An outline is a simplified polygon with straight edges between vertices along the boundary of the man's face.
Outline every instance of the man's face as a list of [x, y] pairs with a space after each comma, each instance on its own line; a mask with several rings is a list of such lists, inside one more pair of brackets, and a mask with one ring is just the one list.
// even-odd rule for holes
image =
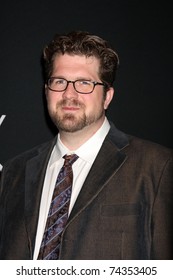
[[[72, 83], [69, 83], [67, 89], [62, 92], [56, 92], [52, 91], [46, 87], [46, 93], [49, 113], [53, 121], [56, 125], [58, 127], [59, 131], [74, 132], [81, 130], [91, 125], [97, 129], [102, 123], [104, 119], [105, 114], [105, 110], [108, 106], [113, 96], [113, 88], [109, 89], [105, 98], [104, 95], [104, 87], [99, 85], [95, 87], [93, 92], [89, 94], [81, 94], [77, 92], [74, 88]], [[67, 80], [74, 81], [80, 79], [88, 80], [92, 81], [101, 82], [98, 75], [99, 71], [99, 60], [94, 57], [88, 57], [76, 55], [72, 55], [64, 54], [65, 55], [60, 55], [55, 58], [53, 70], [52, 77], [56, 77], [63, 78]]]

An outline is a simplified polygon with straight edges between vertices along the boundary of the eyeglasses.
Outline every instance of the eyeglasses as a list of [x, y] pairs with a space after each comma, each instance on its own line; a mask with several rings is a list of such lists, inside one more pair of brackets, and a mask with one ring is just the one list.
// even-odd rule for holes
[[63, 78], [54, 77], [50, 77], [47, 82], [47, 85], [50, 90], [57, 92], [61, 92], [66, 90], [70, 82], [71, 83], [72, 83], [74, 88], [76, 91], [77, 92], [83, 94], [88, 94], [92, 93], [96, 85], [106, 86], [106, 84], [98, 82], [88, 80], [84, 80], [82, 79], [73, 81], [69, 81]]

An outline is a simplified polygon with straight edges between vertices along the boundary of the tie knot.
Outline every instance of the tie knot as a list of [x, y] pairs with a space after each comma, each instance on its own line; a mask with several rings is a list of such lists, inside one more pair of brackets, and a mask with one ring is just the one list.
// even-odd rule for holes
[[67, 154], [62, 157], [65, 159], [64, 164], [64, 166], [72, 165], [78, 158], [79, 157], [75, 154], [73, 154], [67, 155]]

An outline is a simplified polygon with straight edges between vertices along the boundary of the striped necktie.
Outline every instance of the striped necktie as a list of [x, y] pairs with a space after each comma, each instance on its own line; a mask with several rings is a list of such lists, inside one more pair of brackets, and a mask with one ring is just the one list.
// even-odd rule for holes
[[70, 155], [65, 155], [63, 158], [65, 159], [64, 164], [59, 173], [57, 178], [53, 195], [52, 200], [49, 211], [47, 221], [43, 238], [41, 245], [39, 254], [38, 259], [52, 260], [59, 259], [59, 252], [62, 232], [67, 222], [68, 216], [68, 212], [70, 201], [72, 186], [73, 178], [73, 174], [72, 165], [78, 158], [78, 156], [74, 154]]

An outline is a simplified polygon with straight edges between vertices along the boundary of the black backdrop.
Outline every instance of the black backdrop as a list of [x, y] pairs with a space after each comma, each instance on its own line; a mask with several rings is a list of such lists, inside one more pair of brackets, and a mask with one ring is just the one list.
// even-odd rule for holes
[[45, 1], [29, 0], [31, 1], [18, 0], [14, 1], [6, 0], [1, 7], [0, 26], [0, 123], [0, 160], [1, 166], [8, 159], [36, 145], [52, 138], [53, 134], [44, 105], [43, 85], [40, 60], [42, 49], [47, 42], [51, 40], [56, 32], [66, 32], [76, 29], [86, 30], [108, 39], [120, 55], [120, 66], [115, 85], [116, 94], [107, 115], [116, 125], [120, 129], [128, 133], [159, 143], [168, 147], [173, 147], [172, 122], [172, 76], [173, 54], [172, 17], [172, 9], [167, 2], [160, 1], [128, 0], [108, 0], [104, 2], [99, 0], [91, 0], [83, 1], [79, 0]]

